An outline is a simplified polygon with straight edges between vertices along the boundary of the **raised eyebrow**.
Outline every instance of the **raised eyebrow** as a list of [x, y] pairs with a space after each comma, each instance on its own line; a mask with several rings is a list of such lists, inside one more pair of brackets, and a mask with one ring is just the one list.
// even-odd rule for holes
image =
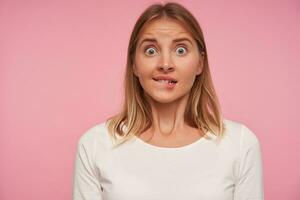
[[[186, 41], [190, 43], [192, 46], [193, 44], [189, 38], [183, 37], [181, 38], [177, 38], [172, 41], [174, 43], [180, 42], [182, 41]], [[150, 42], [157, 43], [157, 40], [154, 38], [146, 38], [142, 40], [139, 46], [140, 46], [145, 42]]]

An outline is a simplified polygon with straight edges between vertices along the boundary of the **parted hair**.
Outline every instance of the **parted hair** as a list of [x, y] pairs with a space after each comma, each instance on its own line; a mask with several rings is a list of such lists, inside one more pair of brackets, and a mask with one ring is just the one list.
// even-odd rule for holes
[[134, 136], [137, 136], [149, 128], [153, 122], [151, 108], [145, 97], [142, 87], [138, 79], [133, 72], [134, 59], [137, 42], [140, 36], [141, 29], [149, 22], [155, 19], [166, 18], [174, 19], [185, 25], [195, 40], [199, 51], [203, 55], [203, 68], [201, 74], [197, 75], [190, 92], [184, 116], [185, 122], [201, 131], [204, 137], [209, 138], [206, 132], [210, 131], [220, 140], [224, 135], [225, 129], [225, 125], [222, 117], [220, 105], [213, 84], [209, 67], [207, 51], [202, 30], [194, 16], [186, 8], [179, 4], [174, 2], [166, 2], [164, 3], [156, 3], [149, 6], [139, 17], [135, 24], [131, 34], [127, 52], [127, 61], [124, 82], [123, 99], [121, 111], [115, 115], [107, 118], [106, 125], [110, 136], [113, 140], [116, 147], [125, 142]]

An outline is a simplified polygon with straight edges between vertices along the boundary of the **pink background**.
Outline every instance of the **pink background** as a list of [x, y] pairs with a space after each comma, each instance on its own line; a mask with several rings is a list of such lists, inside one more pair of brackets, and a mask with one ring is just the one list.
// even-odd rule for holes
[[[126, 51], [131, 31], [136, 20], [143, 10], [154, 1], [52, 1], [16, 1], [0, 0], [0, 110], [0, 200], [24, 199], [29, 200], [60, 200], [71, 199], [73, 165], [76, 145], [79, 138], [86, 130], [118, 111], [121, 101], [122, 81], [126, 60]], [[300, 4], [298, 0], [276, 1], [243, 1], [234, 0], [222, 1], [179, 1], [195, 15], [203, 29], [208, 51], [209, 61], [216, 89], [218, 93], [225, 117], [245, 124], [256, 133], [261, 142], [264, 168], [265, 199], [276, 200], [293, 200], [300, 199], [300, 174], [299, 165], [300, 161], [299, 110], [299, 84], [300, 20]]]

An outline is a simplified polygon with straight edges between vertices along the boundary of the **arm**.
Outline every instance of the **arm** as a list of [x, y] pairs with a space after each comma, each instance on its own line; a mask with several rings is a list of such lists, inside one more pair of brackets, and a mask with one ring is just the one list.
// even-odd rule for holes
[[92, 159], [93, 153], [91, 150], [91, 144], [88, 145], [84, 143], [84, 137], [82, 137], [79, 141], [77, 147], [77, 149], [75, 161], [73, 179], [73, 200], [102, 200], [101, 193], [101, 187], [96, 175], [94, 168]]
[[242, 132], [240, 146], [240, 154], [238, 172], [238, 176], [236, 179], [234, 196], [234, 200], [264, 200], [263, 183], [263, 175], [262, 160], [261, 153], [260, 144], [255, 134], [249, 129], [246, 126], [242, 125]]

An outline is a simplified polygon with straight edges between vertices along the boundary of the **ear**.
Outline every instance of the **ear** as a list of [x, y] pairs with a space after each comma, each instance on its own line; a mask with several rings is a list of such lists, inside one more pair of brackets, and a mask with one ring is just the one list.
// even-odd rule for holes
[[203, 62], [204, 58], [203, 54], [201, 54], [201, 58], [199, 60], [199, 64], [197, 70], [196, 75], [200, 75], [202, 72], [204, 63], [203, 65]]
[[132, 66], [133, 67], [133, 71], [134, 75], [138, 77], [138, 74], [137, 69], [134, 63]]

